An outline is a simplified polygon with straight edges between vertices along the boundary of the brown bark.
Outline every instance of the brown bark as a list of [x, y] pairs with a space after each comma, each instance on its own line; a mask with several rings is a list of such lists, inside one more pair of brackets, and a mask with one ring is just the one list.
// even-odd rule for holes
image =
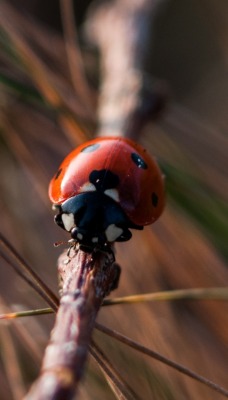
[[109, 294], [117, 277], [119, 272], [118, 268], [114, 262], [114, 256], [111, 250], [105, 253], [97, 252], [87, 253], [81, 250], [77, 250], [76, 252], [72, 251], [73, 255], [72, 258], [68, 258], [65, 253], [59, 258], [59, 273], [62, 284], [62, 290], [60, 305], [57, 315], [55, 325], [52, 332], [50, 342], [45, 352], [41, 370], [41, 375], [31, 388], [26, 398], [28, 400], [71, 399], [83, 374], [92, 332], [94, 325], [96, 316], [104, 297]]

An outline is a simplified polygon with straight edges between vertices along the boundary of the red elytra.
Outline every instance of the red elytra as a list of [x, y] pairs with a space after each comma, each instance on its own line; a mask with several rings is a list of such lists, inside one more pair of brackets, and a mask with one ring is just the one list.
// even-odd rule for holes
[[[118, 176], [119, 180], [115, 188], [118, 192], [118, 201], [122, 209], [130, 220], [135, 224], [142, 226], [150, 224], [157, 220], [163, 211], [165, 198], [164, 191], [164, 182], [162, 174], [156, 163], [142, 146], [126, 138], [114, 137], [106, 137], [102, 138], [96, 138], [81, 145], [71, 152], [63, 161], [57, 173], [50, 182], [49, 189], [49, 197], [54, 204], [61, 205], [65, 200], [84, 192], [83, 187], [89, 183], [89, 178], [92, 171], [108, 170]], [[87, 186], [85, 192], [89, 191], [88, 185]]]

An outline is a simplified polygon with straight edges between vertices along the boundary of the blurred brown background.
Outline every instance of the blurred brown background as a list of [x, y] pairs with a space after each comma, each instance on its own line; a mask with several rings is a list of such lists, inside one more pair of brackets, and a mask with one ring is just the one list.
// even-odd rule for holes
[[[227, 195], [227, 173], [228, 73], [227, 69], [228, 51], [228, 6], [226, 1], [162, 0], [154, 12], [149, 49], [147, 51], [146, 70], [158, 81], [162, 80], [168, 88], [167, 105], [157, 122], [148, 124], [140, 140], [158, 160], [166, 175], [167, 189], [167, 207], [161, 219], [152, 227], [148, 227], [142, 232], [135, 232], [131, 241], [117, 245], [117, 259], [122, 267], [121, 282], [115, 296], [183, 288], [227, 286]], [[79, 93], [74, 92], [68, 65], [61, 21], [61, 10], [57, 1], [10, 1], [0, 3], [0, 187], [1, 231], [53, 290], [57, 293], [56, 259], [63, 249], [53, 247], [53, 242], [69, 238], [55, 226], [47, 194], [48, 183], [63, 157], [78, 143], [95, 134], [96, 108], [86, 110]], [[101, 310], [98, 320], [222, 385], [227, 385], [227, 341], [228, 336], [227, 305], [221, 301], [202, 301], [196, 302], [190, 301], [166, 302], [119, 306]], [[9, 325], [0, 324], [0, 374], [1, 400], [19, 399], [39, 371], [39, 364], [54, 320], [53, 316], [23, 318]], [[149, 360], [111, 339], [96, 333], [95, 337], [113, 363], [142, 399], [223, 399], [221, 395], [153, 360]], [[1, 311], [45, 307], [44, 301], [1, 260], [0, 266]], [[99, 75], [99, 53], [85, 39], [83, 28], [88, 14], [89, 1], [75, 1], [74, 6], [79, 45], [92, 96], [91, 103], [97, 103]], [[114, 399], [96, 364], [90, 360], [79, 398], [84, 399]]]

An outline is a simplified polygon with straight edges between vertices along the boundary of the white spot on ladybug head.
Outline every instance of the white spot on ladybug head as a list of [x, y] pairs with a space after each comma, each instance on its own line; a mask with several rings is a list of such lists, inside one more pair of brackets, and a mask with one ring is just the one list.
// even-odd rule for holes
[[111, 242], [115, 241], [118, 237], [120, 237], [123, 232], [123, 229], [119, 227], [118, 227], [114, 224], [112, 224], [108, 226], [105, 232], [105, 234], [107, 238], [108, 241]]
[[93, 237], [92, 239], [92, 243], [98, 243], [98, 237]]
[[115, 189], [108, 189], [104, 191], [104, 194], [111, 198], [115, 201], [118, 202], [120, 201], [119, 196], [119, 194], [117, 190]]
[[89, 192], [96, 191], [96, 189], [95, 185], [89, 182], [86, 183], [81, 187], [79, 191], [81, 192], [79, 193]]
[[70, 231], [71, 231], [71, 229], [75, 226], [74, 217], [73, 213], [68, 214], [64, 213], [63, 213], [61, 217], [62, 219], [62, 220], [65, 230]]
[[80, 241], [81, 240], [83, 239], [83, 235], [81, 233], [77, 233], [77, 237]]

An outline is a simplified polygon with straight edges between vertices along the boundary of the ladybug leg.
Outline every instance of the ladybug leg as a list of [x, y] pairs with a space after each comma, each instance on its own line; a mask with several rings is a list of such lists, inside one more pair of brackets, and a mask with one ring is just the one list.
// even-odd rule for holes
[[106, 242], [106, 238], [103, 232], [95, 232], [91, 231], [88, 229], [84, 229], [80, 227], [74, 227], [71, 231], [71, 237], [79, 243], [90, 249], [97, 245], [101, 243], [105, 243]]
[[132, 234], [128, 228], [124, 228], [123, 231], [123, 233], [115, 240], [119, 242], [126, 241], [130, 240], [132, 236]]
[[68, 239], [69, 247], [67, 251], [67, 257], [70, 258], [70, 253], [72, 249], [75, 251], [77, 246], [77, 241], [73, 239], [70, 239], [69, 241]]

